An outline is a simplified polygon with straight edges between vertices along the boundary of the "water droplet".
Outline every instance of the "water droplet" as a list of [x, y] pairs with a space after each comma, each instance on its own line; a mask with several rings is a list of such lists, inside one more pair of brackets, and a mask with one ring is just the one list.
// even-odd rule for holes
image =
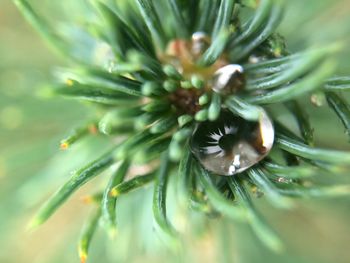
[[313, 94], [312, 94], [310, 98], [312, 104], [317, 107], [321, 107], [326, 104], [326, 99], [324, 93], [318, 92]]
[[206, 169], [216, 174], [228, 176], [242, 172], [255, 164], [264, 158], [268, 154], [272, 147], [274, 139], [274, 129], [270, 119], [264, 111], [258, 122], [247, 121], [224, 109], [216, 121], [208, 121], [198, 124], [191, 138], [191, 150], [195, 156]]
[[282, 177], [278, 177], [277, 182], [280, 183], [287, 184], [292, 183], [292, 180], [287, 178]]
[[217, 92], [225, 95], [234, 93], [242, 89], [245, 85], [246, 80], [245, 79], [244, 71], [243, 67], [237, 64], [230, 64], [223, 67], [222, 67], [215, 72], [212, 82], [212, 86], [213, 90]]
[[113, 73], [114, 69], [115, 69], [116, 65], [115, 61], [109, 61], [107, 64], [107, 69], [109, 73]]
[[248, 59], [250, 64], [255, 64], [260, 62], [261, 61], [261, 57], [259, 57], [253, 54], [254, 55], [251, 55]]
[[208, 48], [210, 45], [211, 40], [207, 34], [203, 32], [195, 32], [192, 36], [192, 44], [191, 51], [192, 55], [196, 58], [200, 57]]

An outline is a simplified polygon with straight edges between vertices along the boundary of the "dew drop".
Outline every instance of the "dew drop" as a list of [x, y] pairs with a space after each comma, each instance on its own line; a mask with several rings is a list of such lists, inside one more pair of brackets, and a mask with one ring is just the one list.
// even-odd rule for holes
[[271, 121], [265, 112], [261, 116], [258, 122], [248, 121], [243, 119], [224, 109], [216, 121], [209, 121], [198, 124], [191, 138], [191, 150], [195, 156], [207, 170], [219, 175], [230, 176], [242, 172], [255, 164], [264, 158], [268, 154], [272, 147], [274, 139], [274, 129]]
[[210, 45], [211, 40], [210, 39], [208, 35], [207, 35], [203, 32], [195, 32], [192, 36], [192, 44], [191, 51], [192, 55], [196, 58], [198, 58], [207, 50]]
[[291, 181], [293, 180], [282, 177], [278, 177], [277, 182], [279, 183], [288, 184], [293, 182]]
[[212, 89], [217, 92], [226, 95], [234, 93], [242, 89], [245, 85], [246, 80], [245, 79], [244, 71], [243, 67], [237, 64], [230, 64], [223, 67], [222, 67], [215, 72], [212, 82]]

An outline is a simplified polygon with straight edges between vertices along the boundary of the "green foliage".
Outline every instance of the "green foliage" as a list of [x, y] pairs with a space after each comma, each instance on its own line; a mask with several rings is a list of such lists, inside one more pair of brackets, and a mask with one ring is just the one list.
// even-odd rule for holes
[[[282, 242], [254, 207], [250, 196], [252, 191], [257, 188], [263, 192], [269, 202], [279, 208], [292, 208], [294, 204], [290, 198], [334, 197], [349, 194], [349, 186], [342, 185], [320, 186], [307, 186], [302, 180], [314, 177], [318, 170], [327, 168], [334, 173], [349, 165], [350, 153], [342, 151], [314, 148], [313, 129], [308, 117], [297, 100], [317, 91], [325, 95], [329, 104], [349, 132], [349, 104], [336, 93], [349, 90], [349, 77], [330, 77], [336, 72], [336, 63], [332, 57], [339, 49], [339, 45], [315, 48], [305, 52], [290, 54], [276, 30], [283, 16], [283, 0], [262, 0], [249, 19], [240, 13], [249, 7], [255, 7], [256, 2], [227, 0], [215, 1], [164, 1], [139, 0], [123, 2], [95, 0], [90, 7], [100, 16], [99, 24], [94, 29], [96, 41], [108, 45], [110, 55], [104, 65], [89, 64], [71, 54], [69, 44], [24, 0], [15, 0], [16, 4], [41, 35], [62, 54], [68, 57], [73, 64], [72, 69], [60, 69], [58, 83], [52, 87], [52, 93], [93, 104], [97, 109], [96, 120], [92, 123], [97, 132], [118, 140], [111, 151], [76, 172], [48, 201], [33, 220], [33, 227], [45, 222], [76, 190], [111, 166], [119, 162], [120, 166], [98, 198], [98, 212], [88, 223], [79, 246], [81, 257], [85, 260], [91, 239], [100, 217], [102, 226], [111, 233], [116, 232], [116, 197], [154, 182], [153, 213], [157, 227], [171, 244], [177, 244], [178, 234], [172, 225], [167, 212], [167, 187], [172, 176], [177, 176], [181, 203], [207, 214], [221, 214], [237, 222], [248, 222], [262, 242], [274, 251], [280, 252], [284, 249]], [[198, 123], [206, 120], [215, 121], [224, 107], [247, 120], [258, 120], [265, 111], [272, 112], [278, 107], [286, 107], [298, 124], [298, 132], [285, 128], [287, 123], [273, 119], [276, 129], [276, 139], [272, 153], [268, 158], [246, 172], [231, 178], [219, 178], [204, 169], [189, 151], [189, 138]], [[242, 63], [248, 81], [243, 91], [223, 96], [207, 88], [211, 82], [200, 75], [224, 57], [229, 63]], [[207, 47], [194, 61], [189, 75], [180, 71], [167, 60], [167, 51], [174, 41], [190, 41], [190, 36], [198, 30], [203, 31], [211, 40]], [[62, 141], [63, 149], [89, 135], [89, 125], [79, 128]], [[128, 171], [140, 163], [152, 168], [152, 172], [136, 177], [128, 177]], [[176, 104], [184, 98], [194, 94], [197, 101], [187, 104], [185, 109]], [[192, 15], [193, 6], [201, 15]], [[192, 110], [198, 104], [201, 108]], [[183, 59], [180, 51], [177, 56]]]

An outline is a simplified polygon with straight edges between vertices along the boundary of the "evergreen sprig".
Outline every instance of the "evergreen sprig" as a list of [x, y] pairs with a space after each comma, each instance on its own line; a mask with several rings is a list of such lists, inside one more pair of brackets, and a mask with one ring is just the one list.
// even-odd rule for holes
[[[107, 66], [89, 63], [71, 53], [73, 44], [47, 23], [26, 0], [13, 0], [30, 22], [52, 46], [72, 62], [72, 68], [59, 70], [59, 83], [50, 89], [52, 93], [81, 101], [91, 102], [106, 113], [85, 126], [79, 127], [60, 145], [64, 150], [91, 132], [91, 126], [94, 131], [120, 140], [114, 148], [76, 172], [43, 207], [33, 220], [33, 227], [43, 223], [80, 187], [114, 164], [119, 164], [119, 168], [95, 200], [99, 202], [98, 213], [91, 218], [80, 240], [80, 252], [82, 260], [86, 260], [88, 246], [100, 217], [102, 225], [113, 234], [116, 228], [116, 197], [154, 182], [153, 211], [157, 228], [173, 241], [178, 235], [166, 213], [167, 184], [170, 176], [176, 176], [181, 204], [206, 213], [215, 212], [238, 221], [247, 221], [264, 244], [276, 251], [283, 251], [283, 243], [255, 208], [250, 194], [258, 187], [272, 204], [283, 209], [291, 209], [294, 203], [291, 198], [335, 197], [350, 193], [350, 187], [342, 185], [318, 186], [305, 186], [303, 180], [311, 180], [323, 169], [336, 173], [350, 163], [350, 152], [314, 148], [313, 129], [308, 117], [298, 102], [299, 98], [308, 96], [315, 91], [324, 93], [330, 108], [344, 125], [348, 134], [350, 126], [350, 106], [338, 92], [350, 90], [350, 77], [331, 77], [335, 72], [336, 64], [332, 56], [340, 49], [339, 45], [315, 48], [295, 54], [289, 53], [282, 37], [277, 34], [276, 30], [283, 16], [283, 1], [277, 0], [247, 1], [223, 0], [208, 1], [152, 0], [117, 1], [93, 0], [91, 6], [99, 16], [100, 22], [94, 29], [96, 41], [109, 45], [111, 53]], [[286, 107], [298, 123], [299, 133], [295, 133], [285, 127], [285, 122], [274, 120], [276, 139], [272, 152], [279, 155], [272, 154], [252, 168], [241, 174], [218, 180], [216, 176], [205, 170], [189, 150], [189, 138], [198, 122], [215, 121], [224, 107], [247, 120], [257, 120], [264, 110], [272, 111], [274, 106]], [[208, 83], [206, 70], [223, 57], [227, 58], [229, 62], [243, 65], [247, 81], [244, 91], [234, 94], [222, 95], [205, 88]], [[177, 45], [187, 44], [194, 32], [204, 32], [210, 40], [205, 50], [194, 62], [189, 74], [182, 73], [166, 58], [169, 47], [175, 40]], [[131, 178], [126, 175], [138, 161], [148, 164], [153, 170], [147, 174]], [[182, 99], [181, 94], [196, 98], [183, 108], [176, 104]], [[241, 16], [241, 9], [257, 7], [251, 18], [246, 19]], [[180, 50], [175, 56], [183, 56]]]

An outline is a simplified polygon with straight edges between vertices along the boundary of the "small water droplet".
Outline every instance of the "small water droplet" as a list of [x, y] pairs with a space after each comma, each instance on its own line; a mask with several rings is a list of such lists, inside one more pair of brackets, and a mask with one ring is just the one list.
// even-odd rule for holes
[[245, 85], [246, 81], [243, 67], [237, 64], [229, 64], [217, 70], [213, 76], [212, 85], [213, 90], [217, 92], [225, 95], [234, 93], [242, 89]]
[[242, 172], [255, 164], [264, 158], [268, 154], [272, 147], [274, 139], [274, 129], [270, 118], [264, 112], [258, 122], [247, 121], [224, 109], [216, 121], [208, 121], [198, 124], [191, 138], [191, 150], [195, 156], [206, 169], [216, 174], [221, 175], [230, 176]]
[[310, 99], [312, 104], [317, 107], [321, 107], [326, 104], [326, 99], [324, 94], [319, 92], [317, 93], [315, 93], [311, 95]]
[[282, 177], [278, 177], [277, 182], [281, 183], [286, 184], [292, 183], [292, 180], [287, 178]]
[[113, 73], [113, 70], [114, 72], [116, 66], [116, 62], [111, 60], [109, 62], [108, 60], [107, 66], [107, 70], [109, 73]]
[[192, 55], [196, 58], [200, 57], [208, 48], [210, 46], [210, 42], [211, 42], [210, 38], [206, 33], [202, 32], [195, 32], [192, 36], [192, 42], [191, 51]]
[[250, 56], [249, 59], [248, 58], [250, 64], [255, 64], [260, 62], [261, 60], [261, 58], [253, 54], [253, 55]]

